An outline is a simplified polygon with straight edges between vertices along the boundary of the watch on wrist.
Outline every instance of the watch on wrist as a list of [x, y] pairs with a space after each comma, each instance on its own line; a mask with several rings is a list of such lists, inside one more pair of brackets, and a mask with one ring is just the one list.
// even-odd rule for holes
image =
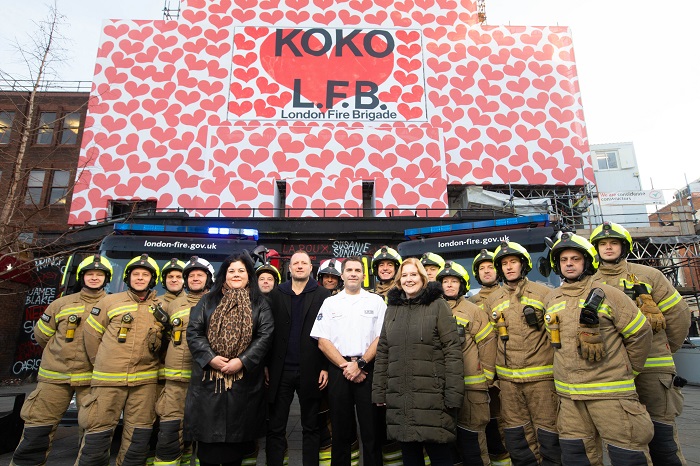
[[359, 369], [363, 370], [367, 364], [367, 361], [362, 358], [358, 358], [356, 362]]

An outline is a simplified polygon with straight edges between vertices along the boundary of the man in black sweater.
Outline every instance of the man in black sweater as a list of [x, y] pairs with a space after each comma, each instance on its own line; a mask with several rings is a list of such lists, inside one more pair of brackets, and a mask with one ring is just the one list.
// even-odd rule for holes
[[323, 301], [330, 295], [329, 291], [319, 285], [311, 275], [312, 267], [310, 256], [304, 251], [293, 254], [290, 261], [291, 280], [283, 283], [269, 294], [275, 325], [273, 344], [265, 371], [268, 384], [269, 420], [266, 444], [267, 466], [282, 466], [287, 445], [286, 428], [291, 404], [295, 391], [299, 398], [302, 429], [302, 454], [304, 466], [319, 466], [320, 429], [318, 417], [322, 392], [328, 383], [327, 360], [318, 347], [316, 340], [309, 336]]

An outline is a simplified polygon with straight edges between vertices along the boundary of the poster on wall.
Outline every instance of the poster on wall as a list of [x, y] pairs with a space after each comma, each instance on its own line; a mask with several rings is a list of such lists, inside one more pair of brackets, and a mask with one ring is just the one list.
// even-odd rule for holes
[[42, 258], [34, 260], [34, 270], [31, 274], [30, 287], [26, 295], [22, 322], [13, 364], [10, 371], [14, 377], [24, 378], [38, 371], [43, 350], [35, 341], [33, 331], [34, 326], [50, 303], [59, 297], [61, 280], [65, 263], [65, 258]]

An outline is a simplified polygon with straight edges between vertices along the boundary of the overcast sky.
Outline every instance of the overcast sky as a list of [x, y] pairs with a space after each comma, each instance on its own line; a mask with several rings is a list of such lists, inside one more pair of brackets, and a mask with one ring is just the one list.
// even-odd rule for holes
[[[697, 32], [697, 13], [700, 9], [695, 0], [487, 0], [487, 22], [491, 25], [551, 25], [570, 26], [572, 31], [590, 144], [630, 141], [634, 143], [643, 189], [664, 189], [668, 202], [673, 191], [700, 177], [700, 149], [697, 142], [700, 131], [700, 36]], [[62, 33], [71, 41], [66, 46], [69, 50], [67, 63], [57, 70], [57, 79], [91, 81], [102, 18], [161, 19], [165, 0], [57, 0], [59, 9], [66, 17], [67, 24]], [[6, 20], [0, 32], [0, 68], [20, 77], [25, 70], [9, 45], [16, 40], [25, 40], [26, 32], [34, 28], [32, 22], [45, 16], [42, 11], [44, 0], [26, 0], [22, 2], [4, 2], [2, 13]]]

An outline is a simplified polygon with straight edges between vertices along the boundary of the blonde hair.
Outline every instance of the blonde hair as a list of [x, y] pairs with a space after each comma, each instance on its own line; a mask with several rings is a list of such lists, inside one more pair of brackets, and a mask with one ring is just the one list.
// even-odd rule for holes
[[397, 270], [394, 280], [394, 287], [401, 289], [401, 285], [400, 281], [403, 269], [404, 269], [405, 265], [410, 264], [415, 266], [422, 281], [422, 289], [427, 287], [428, 282], [428, 278], [426, 270], [418, 258], [409, 258], [404, 260]]

